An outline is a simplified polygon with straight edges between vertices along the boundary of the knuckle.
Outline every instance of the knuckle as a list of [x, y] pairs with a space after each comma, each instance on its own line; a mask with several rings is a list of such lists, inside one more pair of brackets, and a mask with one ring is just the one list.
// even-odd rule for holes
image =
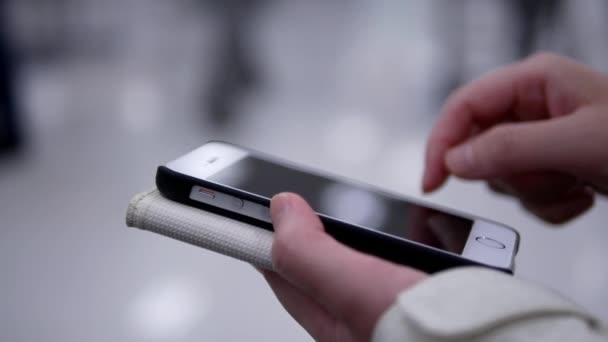
[[554, 53], [548, 52], [537, 52], [528, 58], [527, 61], [528, 62], [535, 65], [545, 66], [553, 66], [562, 62], [564, 58]]
[[523, 63], [527, 65], [532, 73], [536, 72], [542, 74], [551, 74], [552, 72], [556, 72], [563, 69], [567, 67], [571, 69], [571, 60], [562, 56], [553, 53], [547, 52], [539, 52], [526, 59]]

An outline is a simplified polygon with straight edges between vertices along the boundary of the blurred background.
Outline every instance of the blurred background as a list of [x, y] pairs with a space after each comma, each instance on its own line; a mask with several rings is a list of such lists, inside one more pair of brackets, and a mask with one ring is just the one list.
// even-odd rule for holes
[[[608, 4], [601, 0], [542, 1], [474, 0], [289, 1], [135, 0], [0, 0], [0, 241], [0, 341], [310, 341], [309, 337], [282, 309], [258, 273], [249, 265], [166, 238], [125, 227], [124, 216], [130, 196], [153, 186], [156, 167], [212, 139], [222, 139], [422, 199], [419, 189], [424, 142], [444, 98], [456, 87], [490, 69], [520, 59], [538, 49], [556, 51], [608, 71], [607, 23]], [[516, 275], [552, 288], [608, 320], [608, 274], [602, 266], [608, 258], [608, 207], [604, 198], [585, 216], [560, 229], [548, 226], [521, 210], [515, 201], [492, 194], [484, 185], [451, 180], [443, 190], [425, 199], [499, 221], [519, 229], [522, 239]]]

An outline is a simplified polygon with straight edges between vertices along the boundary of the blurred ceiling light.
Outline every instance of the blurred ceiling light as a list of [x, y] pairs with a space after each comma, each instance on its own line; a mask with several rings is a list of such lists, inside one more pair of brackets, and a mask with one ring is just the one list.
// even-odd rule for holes
[[24, 79], [22, 88], [17, 90], [23, 93], [23, 104], [27, 113], [31, 113], [33, 123], [44, 130], [61, 126], [69, 117], [67, 108], [70, 102], [70, 90], [65, 79], [50, 72], [39, 73], [42, 75], [35, 75], [35, 72], [24, 72]]
[[327, 122], [327, 130], [325, 136], [326, 143], [323, 145], [328, 147], [328, 155], [336, 160], [352, 164], [361, 164], [372, 161], [376, 157], [381, 145], [381, 138], [383, 134], [381, 126], [371, 114], [353, 112], [353, 114], [347, 115], [341, 115], [334, 119]]
[[163, 340], [171, 341], [190, 334], [209, 311], [210, 302], [200, 295], [205, 293], [204, 289], [185, 279], [169, 279], [151, 284], [137, 295], [128, 305], [126, 319], [128, 328], [133, 335], [139, 339], [156, 341]]
[[408, 132], [408, 139], [397, 142], [391, 145], [383, 155], [386, 160], [381, 162], [384, 166], [381, 171], [382, 179], [382, 185], [403, 192], [411, 194], [420, 192], [420, 180], [422, 176], [424, 165], [425, 138], [414, 133], [422, 130], [422, 128], [418, 130], [411, 129], [412, 133]]
[[604, 242], [600, 239], [593, 241], [588, 241], [585, 246], [578, 251], [573, 262], [572, 276], [570, 277], [577, 296], [584, 296], [586, 302], [593, 302], [605, 295], [605, 289], [608, 288], [608, 273], [602, 271], [597, 267], [600, 262], [608, 258], [608, 252], [605, 247]]
[[334, 184], [325, 188], [322, 193], [321, 202], [321, 207], [326, 208], [326, 213], [333, 217], [367, 227], [377, 227], [381, 226], [386, 218], [387, 212], [381, 201], [371, 193], [353, 188], [340, 184]]
[[143, 132], [159, 124], [163, 111], [164, 97], [157, 84], [149, 80], [133, 78], [133, 79], [126, 81], [120, 99], [120, 104], [119, 112], [127, 129], [133, 132]]

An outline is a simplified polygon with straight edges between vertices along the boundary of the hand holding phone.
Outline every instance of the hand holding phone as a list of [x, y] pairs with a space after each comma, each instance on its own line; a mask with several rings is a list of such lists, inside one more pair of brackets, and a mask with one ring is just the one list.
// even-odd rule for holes
[[339, 243], [326, 234], [320, 220], [305, 201], [297, 195], [284, 193], [273, 198], [271, 208], [275, 231], [272, 255], [276, 272], [264, 271], [263, 274], [277, 297], [286, 310], [299, 322], [316, 341], [329, 341], [340, 335], [344, 340], [361, 341], [370, 340], [374, 325], [400, 292], [413, 286], [428, 276], [424, 273], [408, 267], [400, 266], [366, 254], [360, 253]]

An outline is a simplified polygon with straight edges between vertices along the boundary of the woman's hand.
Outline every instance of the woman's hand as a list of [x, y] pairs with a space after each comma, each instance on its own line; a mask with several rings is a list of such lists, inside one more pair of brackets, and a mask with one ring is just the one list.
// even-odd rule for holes
[[271, 204], [272, 219], [275, 231], [275, 238], [272, 250], [273, 264], [276, 272], [263, 271], [264, 275], [279, 300], [285, 308], [308, 332], [316, 341], [368, 341], [379, 318], [395, 300], [401, 291], [412, 286], [426, 277], [425, 273], [406, 267], [397, 265], [356, 251], [341, 244], [325, 233], [322, 223], [306, 202], [295, 194], [282, 193], [274, 197]]
[[494, 191], [517, 197], [525, 208], [550, 223], [563, 223], [592, 207], [595, 192], [608, 193], [608, 77], [572, 60], [549, 54], [539, 54], [520, 63], [498, 69], [465, 86], [449, 98], [428, 141], [423, 186], [425, 193], [440, 188], [450, 174], [466, 179], [485, 180]]

